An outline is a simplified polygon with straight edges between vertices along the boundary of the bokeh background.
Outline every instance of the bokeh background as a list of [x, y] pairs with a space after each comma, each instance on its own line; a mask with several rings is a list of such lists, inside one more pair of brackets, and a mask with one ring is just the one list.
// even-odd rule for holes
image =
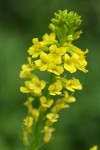
[[76, 45], [84, 50], [87, 48], [90, 50], [87, 56], [89, 73], [86, 74], [82, 73], [78, 75], [81, 80], [83, 84], [83, 90], [76, 93], [77, 102], [71, 105], [70, 109], [64, 110], [60, 113], [59, 121], [55, 124], [56, 130], [54, 134], [54, 139], [49, 144], [44, 146], [42, 150], [87, 150], [93, 145], [98, 144], [100, 147], [100, 1], [98, 0], [0, 0], [0, 150], [23, 150], [21, 140], [22, 120], [26, 114], [26, 110], [23, 105], [23, 103], [26, 99], [25, 95], [19, 92], [19, 87], [24, 83], [19, 77], [19, 73], [21, 69], [21, 65], [26, 62], [27, 54], [27, 50], [30, 45], [31, 47], [31, 39], [34, 37], [41, 37], [45, 32], [49, 32], [48, 25], [50, 22], [50, 18], [53, 17], [53, 13], [59, 9], [67, 9], [70, 11], [74, 11], [81, 15], [83, 22], [81, 26], [83, 33], [79, 41], [74, 41]]

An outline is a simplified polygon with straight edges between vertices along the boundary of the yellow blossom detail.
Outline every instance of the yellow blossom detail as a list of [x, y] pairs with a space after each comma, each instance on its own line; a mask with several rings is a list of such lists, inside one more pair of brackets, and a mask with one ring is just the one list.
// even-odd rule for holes
[[22, 87], [21, 85], [20, 90], [22, 93], [29, 93], [31, 91], [26, 87]]
[[54, 128], [47, 126], [45, 126], [43, 130], [44, 135], [43, 140], [45, 143], [49, 142], [50, 141], [52, 137], [52, 133], [54, 130]]
[[59, 118], [59, 115], [57, 114], [52, 113], [48, 113], [46, 116], [46, 118], [50, 121], [54, 123], [55, 122], [57, 122], [57, 118]]
[[64, 71], [63, 67], [61, 66], [62, 65], [58, 66], [52, 63], [51, 62], [48, 66], [48, 70], [47, 68], [48, 71], [57, 75], [59, 75], [63, 73]]
[[50, 49], [50, 53], [48, 55], [50, 60], [56, 64], [61, 64], [62, 62], [62, 57], [60, 57], [66, 53], [66, 48], [64, 47], [57, 48], [57, 46], [56, 45], [52, 45], [51, 47], [50, 45], [49, 51]]
[[23, 124], [28, 128], [30, 128], [32, 126], [33, 122], [33, 117], [29, 116], [28, 116], [24, 119], [24, 123]]
[[40, 54], [40, 59], [36, 60], [35, 63], [38, 68], [42, 71], [45, 71], [47, 69], [48, 65], [48, 55], [46, 53], [42, 52]]
[[77, 55], [79, 54], [74, 53], [72, 56], [72, 60], [75, 67], [80, 70], [84, 72], [88, 72], [89, 71], [84, 68], [87, 66], [87, 62], [84, 57]]
[[25, 93], [29, 93], [34, 92], [32, 93], [40, 94], [42, 89], [44, 89], [44, 88], [46, 84], [47, 83], [43, 80], [40, 80], [36, 77], [35, 77], [30, 81], [25, 81], [25, 87], [21, 87], [20, 90], [21, 92]]
[[62, 86], [60, 81], [56, 81], [56, 82], [50, 85], [48, 89], [50, 93], [50, 95], [60, 95], [61, 94]]
[[57, 113], [61, 110], [69, 107], [69, 105], [62, 101], [64, 100], [62, 99], [59, 100], [59, 98], [56, 102], [55, 106], [52, 108], [51, 112], [53, 113]]
[[32, 58], [30, 57], [28, 57], [28, 64], [24, 65], [22, 65], [22, 69], [26, 71], [30, 71], [34, 69], [35, 69], [34, 66], [34, 64], [32, 62]]
[[71, 103], [76, 101], [76, 98], [73, 96], [71, 96], [67, 93], [69, 92], [64, 91], [64, 101], [68, 103]]
[[28, 113], [31, 113], [33, 109], [32, 104], [32, 103], [34, 100], [34, 98], [32, 97], [28, 97], [28, 99], [24, 104], [28, 109]]
[[42, 107], [46, 108], [50, 108], [50, 107], [53, 103], [53, 99], [47, 100], [45, 96], [42, 96], [40, 99], [40, 100]]
[[24, 70], [23, 69], [20, 73], [20, 78], [33, 78], [34, 77], [32, 73]]
[[45, 45], [45, 43], [43, 42], [39, 42], [38, 38], [33, 38], [32, 42], [33, 42], [34, 45], [31, 46], [28, 51], [29, 55], [32, 55], [32, 58], [35, 58], [39, 56], [41, 51], [41, 48], [42, 50]]
[[72, 73], [76, 72], [76, 69], [73, 62], [71, 57], [67, 54], [65, 54], [65, 55], [64, 59], [65, 57], [64, 67], [66, 70]]
[[65, 59], [64, 68], [72, 73], [76, 72], [77, 68], [78, 69], [84, 72], [88, 72], [89, 71], [84, 68], [87, 66], [87, 62], [85, 58], [85, 54], [88, 53], [88, 49], [87, 48], [85, 52], [84, 52], [79, 48], [75, 46], [74, 45], [69, 43], [65, 43], [64, 46], [66, 46], [66, 52], [69, 52], [71, 56], [70, 56], [67, 54], [65, 54]]
[[30, 71], [37, 69], [36, 68], [35, 64], [33, 64], [31, 57], [28, 57], [28, 64], [26, 64], [22, 65], [22, 71], [20, 73], [20, 78], [32, 78], [33, 76], [33, 75]]
[[38, 121], [39, 114], [39, 110], [34, 108], [33, 108], [31, 112], [31, 114], [36, 122]]
[[24, 124], [23, 133], [23, 141], [24, 145], [29, 145], [29, 143], [28, 134], [31, 133], [32, 129], [33, 121], [33, 117], [29, 116], [28, 116], [24, 119], [23, 126]]
[[32, 80], [34, 92], [38, 94], [39, 93], [40, 93], [43, 88], [44, 90], [44, 88], [46, 84], [47, 83], [43, 80], [40, 81], [37, 77], [36, 80], [34, 77]]
[[72, 54], [75, 53], [82, 57], [86, 54], [88, 53], [88, 49], [85, 50], [87, 51], [83, 51], [79, 48], [75, 46], [71, 43], [64, 43], [65, 48], [66, 46], [67, 52], [68, 52]]
[[56, 37], [55, 33], [50, 33], [50, 35], [48, 35], [47, 33], [43, 35], [43, 41], [46, 45], [50, 45], [54, 43], [57, 43]]
[[67, 81], [66, 88], [70, 91], [74, 92], [76, 88], [77, 91], [78, 90], [82, 90], [82, 86], [79, 80], [75, 78], [72, 79]]

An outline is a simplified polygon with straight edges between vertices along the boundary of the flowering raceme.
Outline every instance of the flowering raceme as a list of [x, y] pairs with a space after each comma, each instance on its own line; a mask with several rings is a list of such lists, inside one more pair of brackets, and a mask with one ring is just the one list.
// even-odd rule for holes
[[[82, 90], [82, 85], [78, 79], [74, 77], [70, 78], [67, 77], [66, 74], [73, 74], [79, 70], [85, 73], [89, 71], [86, 69], [87, 63], [85, 56], [88, 50], [83, 51], [72, 43], [73, 41], [79, 38], [82, 31], [76, 31], [81, 23], [81, 17], [76, 14], [77, 13], [72, 12], [68, 13], [66, 9], [63, 11], [59, 11], [53, 15], [55, 15], [50, 24], [49, 27], [51, 29], [51, 33], [47, 34], [47, 33], [43, 35], [42, 40], [35, 38], [32, 39], [32, 46], [28, 50], [28, 63], [23, 65], [22, 66], [22, 70], [20, 73], [20, 77], [26, 79], [23, 86], [20, 87], [20, 91], [23, 93], [28, 94], [28, 98], [24, 104], [27, 107], [28, 111], [27, 115], [24, 120], [23, 125], [23, 141], [24, 145], [29, 147], [30, 150], [37, 150], [41, 142], [41, 134], [43, 140], [45, 143], [49, 142], [52, 138], [52, 134], [54, 131], [53, 124], [58, 121], [59, 115], [59, 111], [66, 108], [69, 108], [70, 103], [75, 102], [76, 98], [73, 95], [76, 90]], [[48, 74], [49, 78], [48, 80], [43, 76], [36, 71], [41, 72]]]

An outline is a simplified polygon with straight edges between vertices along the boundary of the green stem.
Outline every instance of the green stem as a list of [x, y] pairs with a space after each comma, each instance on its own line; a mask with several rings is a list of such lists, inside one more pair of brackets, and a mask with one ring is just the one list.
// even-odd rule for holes
[[40, 112], [39, 118], [37, 123], [35, 127], [35, 130], [32, 143], [31, 148], [30, 150], [38, 150], [39, 140], [41, 132], [42, 127], [42, 123], [44, 115], [44, 112]]
[[[43, 124], [43, 120], [44, 118], [45, 112], [40, 110], [40, 113], [38, 121], [36, 124], [34, 132], [34, 136], [33, 137], [31, 146], [30, 150], [38, 150], [39, 148], [39, 141], [40, 137]], [[50, 73], [49, 81], [48, 82], [45, 88], [45, 94], [44, 95], [48, 98], [49, 97], [49, 93], [48, 88], [53, 81], [54, 79], [54, 74]]]
[[45, 96], [48, 100], [49, 96], [49, 93], [48, 88], [50, 85], [50, 83], [51, 85], [54, 79], [54, 76], [56, 76], [52, 73], [50, 73], [50, 76], [47, 84], [45, 88]]

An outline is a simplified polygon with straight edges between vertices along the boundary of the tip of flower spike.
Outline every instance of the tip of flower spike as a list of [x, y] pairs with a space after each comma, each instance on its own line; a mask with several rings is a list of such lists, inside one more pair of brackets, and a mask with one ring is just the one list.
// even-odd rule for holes
[[[81, 31], [76, 31], [80, 25], [82, 21], [81, 19], [81, 15], [80, 17], [77, 13], [75, 13], [72, 11], [68, 13], [68, 11], [66, 10], [60, 10], [56, 13], [54, 13], [54, 18], [51, 19], [51, 23], [50, 23], [49, 27], [58, 37], [59, 39], [59, 37], [65, 39], [63, 38], [70, 40], [68, 41], [72, 40], [71, 41], [79, 38], [81, 33], [83, 32]], [[71, 37], [70, 39], [68, 38]]]

